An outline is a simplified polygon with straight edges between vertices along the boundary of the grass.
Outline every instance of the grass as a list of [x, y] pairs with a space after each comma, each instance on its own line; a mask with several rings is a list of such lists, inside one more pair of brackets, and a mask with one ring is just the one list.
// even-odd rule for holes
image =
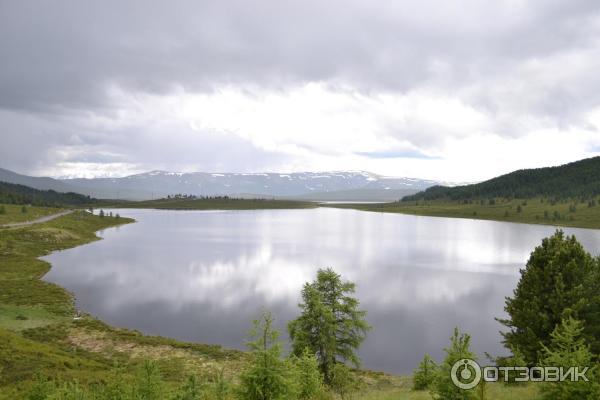
[[[525, 385], [513, 386], [515, 385], [507, 385], [500, 383], [490, 383], [486, 385], [485, 399], [494, 400], [534, 400], [539, 398], [539, 393], [537, 384], [532, 383]], [[361, 400], [432, 400], [434, 399], [428, 391], [415, 391], [410, 388], [409, 381], [407, 377], [404, 387], [397, 389], [385, 389], [369, 391], [362, 394], [359, 398]]]
[[0, 327], [6, 329], [13, 331], [21, 331], [29, 329], [37, 328], [66, 321], [66, 317], [55, 314], [42, 307], [23, 306], [11, 305], [0, 305]]
[[[72, 295], [59, 286], [39, 280], [49, 269], [51, 265], [37, 258], [50, 252], [80, 245], [96, 240], [95, 231], [133, 221], [125, 218], [93, 216], [81, 210], [48, 222], [20, 228], [0, 229], [0, 400], [21, 399], [40, 376], [60, 381], [76, 381], [85, 386], [106, 380], [113, 374], [115, 363], [126, 366], [123, 371], [125, 381], [133, 379], [136, 366], [148, 358], [158, 363], [167, 387], [179, 386], [190, 374], [203, 375], [222, 369], [226, 377], [235, 380], [247, 361], [247, 354], [241, 351], [225, 349], [220, 346], [181, 342], [173, 339], [145, 335], [140, 332], [112, 327], [86, 314], [79, 315], [75, 308]], [[358, 373], [366, 388], [352, 398], [365, 400], [410, 399], [431, 399], [429, 393], [412, 391], [410, 377], [394, 376], [376, 372], [362, 371]], [[488, 399], [534, 399], [536, 395], [535, 386], [514, 388], [501, 385], [489, 385]]]
[[457, 201], [436, 201], [402, 202], [367, 204], [328, 204], [329, 207], [358, 209], [364, 211], [387, 212], [427, 216], [479, 219], [523, 223], [599, 229], [600, 225], [600, 205], [589, 206], [589, 201], [569, 200], [554, 202], [547, 199], [535, 198], [533, 199], [494, 199], [493, 204], [486, 200], [482, 204], [479, 200], [468, 203]]
[[[203, 199], [189, 199], [174, 198], [170, 199], [162, 199], [142, 201], [112, 202], [103, 203], [102, 207], [133, 208], [148, 208], [161, 209], [184, 210], [241, 210], [264, 209], [292, 209], [315, 208], [319, 204], [312, 202], [286, 200], [262, 199], [211, 198]], [[100, 205], [95, 206], [100, 208]]]
[[[28, 212], [22, 213], [23, 205], [0, 204], [0, 225], [12, 223], [24, 222], [33, 220], [62, 211], [60, 208], [44, 207], [37, 207], [25, 206], [26, 211]], [[1, 212], [3, 208], [4, 213]]]

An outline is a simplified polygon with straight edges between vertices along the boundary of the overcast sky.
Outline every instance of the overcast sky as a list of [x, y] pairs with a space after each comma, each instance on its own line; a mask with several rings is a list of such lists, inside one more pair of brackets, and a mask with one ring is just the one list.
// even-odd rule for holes
[[149, 1], [0, 1], [0, 166], [27, 174], [57, 176], [119, 176], [151, 170], [224, 172], [366, 170], [386, 175], [407, 176], [463, 182], [480, 180], [521, 168], [555, 165], [600, 154], [600, 1], [445, 0], [385, 1], [327, 0]]

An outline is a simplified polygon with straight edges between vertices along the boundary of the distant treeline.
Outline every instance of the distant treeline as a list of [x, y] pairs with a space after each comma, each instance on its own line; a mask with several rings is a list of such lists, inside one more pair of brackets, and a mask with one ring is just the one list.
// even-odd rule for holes
[[95, 203], [99, 200], [80, 194], [71, 192], [67, 193], [60, 193], [53, 190], [38, 190], [27, 186], [3, 182], [0, 182], [0, 203], [9, 204], [29, 204], [39, 206], [51, 206], [78, 205]]
[[600, 195], [600, 157], [595, 157], [555, 167], [521, 170], [497, 177], [481, 183], [454, 187], [434, 186], [416, 194], [404, 197], [401, 201], [438, 200], [461, 200], [503, 198], [520, 198], [524, 199], [538, 197], [543, 197], [557, 199], [575, 198], [590, 199]]
[[232, 197], [226, 195], [206, 196], [200, 196], [189, 194], [172, 194], [174, 195], [169, 195], [165, 198], [161, 199], [164, 200], [178, 199], [193, 200], [238, 200], [238, 198]]

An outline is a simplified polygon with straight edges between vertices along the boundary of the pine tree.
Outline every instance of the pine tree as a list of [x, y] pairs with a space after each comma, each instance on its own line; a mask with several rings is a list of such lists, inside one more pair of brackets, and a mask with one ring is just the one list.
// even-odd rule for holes
[[[471, 352], [470, 347], [471, 336], [467, 334], [461, 334], [457, 328], [455, 328], [451, 341], [450, 347], [445, 349], [446, 357], [438, 369], [431, 392], [437, 398], [447, 400], [467, 400], [473, 398], [473, 389], [467, 390], [457, 387], [452, 380], [451, 372], [455, 363], [463, 359], [477, 360], [475, 354]], [[475, 373], [473, 370], [469, 373]]]
[[435, 379], [438, 367], [434, 360], [427, 354], [425, 354], [423, 359], [420, 363], [418, 367], [413, 374], [413, 390], [424, 390], [429, 389]]
[[323, 379], [321, 374], [316, 356], [307, 349], [306, 348], [300, 357], [291, 356], [291, 361], [295, 370], [295, 377], [294, 379], [297, 385], [298, 399], [306, 400], [315, 398], [323, 389]]
[[544, 383], [541, 390], [544, 399], [553, 400], [569, 400], [573, 399], [584, 400], [598, 399], [600, 394], [600, 388], [597, 382], [597, 368], [593, 361], [594, 357], [583, 337], [583, 323], [570, 317], [563, 320], [552, 332], [549, 346], [543, 346], [541, 361], [542, 366], [570, 368], [570, 367], [589, 368], [586, 375], [589, 382], [582, 380], [577, 381], [565, 380], [561, 382], [548, 382]]
[[341, 363], [338, 363], [333, 366], [332, 370], [332, 374], [330, 385], [334, 392], [338, 394], [342, 400], [349, 398], [352, 394], [358, 391], [359, 387], [359, 383], [351, 370], [345, 365]]
[[273, 320], [270, 313], [264, 312], [260, 319], [254, 321], [254, 325], [250, 335], [254, 340], [248, 343], [252, 358], [247, 368], [240, 376], [239, 395], [240, 400], [283, 400], [295, 397], [294, 386], [290, 370], [281, 358], [281, 344], [278, 340], [279, 332], [273, 329]]
[[336, 363], [348, 361], [356, 366], [361, 363], [356, 351], [365, 339], [366, 332], [371, 328], [365, 320], [366, 312], [359, 309], [359, 301], [350, 295], [355, 292], [355, 283], [342, 281], [341, 276], [330, 269], [320, 269], [317, 274], [317, 278], [314, 282], [305, 284], [302, 292], [301, 315], [289, 323], [288, 328], [292, 344], [292, 353], [298, 356], [307, 349], [316, 354], [325, 383], [331, 384], [333, 367]]
[[599, 322], [596, 313], [587, 311], [592, 307], [598, 308], [598, 294], [591, 294], [589, 288], [596, 281], [590, 277], [598, 271], [598, 264], [573, 236], [566, 236], [559, 230], [549, 238], [543, 239], [542, 244], [533, 251], [527, 263], [526, 268], [521, 270], [521, 278], [514, 292], [514, 297], [506, 299], [505, 310], [510, 318], [498, 320], [511, 330], [503, 333], [505, 345], [510, 349], [519, 349], [528, 365], [534, 365], [538, 360], [542, 347], [549, 345], [552, 331], [567, 314], [591, 315], [586, 321], [596, 321], [589, 326], [597, 331]]

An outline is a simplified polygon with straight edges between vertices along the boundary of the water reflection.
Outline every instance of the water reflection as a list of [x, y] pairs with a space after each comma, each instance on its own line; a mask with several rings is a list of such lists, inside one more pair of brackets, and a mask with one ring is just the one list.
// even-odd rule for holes
[[[455, 325], [472, 334], [476, 352], [502, 353], [498, 326], [493, 317], [503, 316], [503, 296], [510, 295], [518, 279], [518, 271], [535, 245], [555, 230], [550, 227], [455, 219], [421, 217], [330, 209], [303, 210], [182, 212], [147, 210], [117, 210], [121, 215], [135, 217], [138, 223], [100, 232], [104, 240], [53, 254], [45, 258], [54, 265], [45, 279], [66, 287], [76, 295], [78, 306], [112, 324], [176, 338], [241, 348], [250, 322], [264, 307], [274, 312], [280, 328], [296, 316], [300, 290], [303, 283], [314, 278], [317, 268], [330, 266], [358, 284], [357, 294], [374, 328], [361, 350], [365, 367], [399, 373], [409, 373], [426, 351], [439, 359]], [[589, 249], [598, 249], [600, 233], [590, 230], [566, 230], [575, 233]]]

